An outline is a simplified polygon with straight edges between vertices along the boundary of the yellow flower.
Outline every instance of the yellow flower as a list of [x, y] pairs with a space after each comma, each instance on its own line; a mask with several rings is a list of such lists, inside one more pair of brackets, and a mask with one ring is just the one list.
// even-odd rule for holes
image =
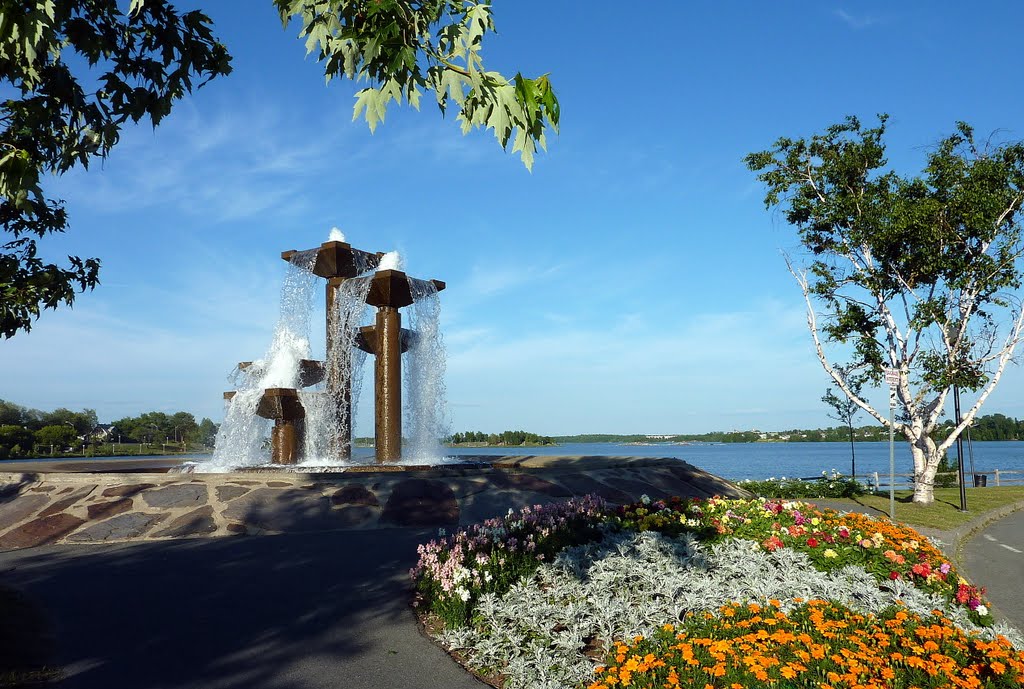
[[830, 559], [838, 557], [838, 554], [832, 549], [826, 549], [824, 552], [824, 557]]

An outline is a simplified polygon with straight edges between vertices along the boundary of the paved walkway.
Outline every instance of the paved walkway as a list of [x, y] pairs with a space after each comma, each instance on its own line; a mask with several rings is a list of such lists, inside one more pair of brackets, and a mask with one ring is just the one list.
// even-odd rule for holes
[[993, 523], [967, 542], [962, 549], [962, 562], [972, 578], [988, 588], [987, 595], [996, 611], [1010, 621], [1019, 629], [1024, 630], [1024, 535], [1024, 511], [1019, 511]]
[[408, 570], [416, 561], [416, 546], [436, 532], [416, 528], [237, 538], [197, 539], [112, 545], [50, 546], [0, 553], [0, 582], [19, 590], [43, 607], [41, 613], [54, 622], [59, 648], [58, 660], [67, 673], [61, 689], [211, 689], [396, 688], [479, 688], [484, 686], [450, 659], [440, 648], [421, 634], [409, 606]]

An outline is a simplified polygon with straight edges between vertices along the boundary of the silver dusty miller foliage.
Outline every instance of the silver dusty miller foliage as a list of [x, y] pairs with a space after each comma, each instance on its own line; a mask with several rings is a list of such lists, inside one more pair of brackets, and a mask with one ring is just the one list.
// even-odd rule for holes
[[768, 553], [749, 540], [731, 540], [709, 547], [687, 534], [674, 539], [652, 531], [612, 534], [599, 542], [564, 550], [549, 564], [541, 566], [529, 580], [518, 583], [503, 595], [485, 594], [479, 601], [475, 626], [443, 631], [438, 640], [448, 648], [466, 653], [473, 668], [506, 674], [508, 689], [559, 688], [586, 683], [593, 678], [595, 663], [582, 652], [589, 641], [597, 640], [606, 643], [639, 635], [650, 636], [662, 624], [680, 621], [687, 612], [711, 612], [729, 603], [781, 601], [783, 612], [795, 608], [794, 598], [831, 600], [862, 613], [877, 613], [901, 600], [908, 610], [926, 616], [938, 608], [958, 626], [990, 640], [1001, 633], [1018, 648], [1024, 648], [1024, 636], [1004, 623], [985, 629], [973, 624], [962, 607], [947, 605], [945, 600], [899, 580], [881, 584], [863, 569], [853, 566], [829, 573], [818, 571], [804, 554], [785, 547]]

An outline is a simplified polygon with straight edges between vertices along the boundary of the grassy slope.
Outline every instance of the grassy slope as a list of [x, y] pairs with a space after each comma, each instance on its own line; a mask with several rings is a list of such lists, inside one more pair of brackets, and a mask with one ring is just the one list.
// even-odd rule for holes
[[[913, 526], [926, 527], [944, 530], [952, 530], [964, 525], [987, 512], [1024, 500], [1024, 486], [1005, 486], [967, 489], [967, 512], [960, 512], [960, 497], [958, 488], [936, 488], [934, 492], [935, 500], [931, 505], [918, 505], [911, 502], [912, 491], [896, 491], [896, 520]], [[865, 495], [854, 499], [830, 500], [830, 502], [846, 502], [853, 506], [862, 505], [874, 508], [887, 513], [889, 508], [889, 497], [887, 493], [876, 495]]]

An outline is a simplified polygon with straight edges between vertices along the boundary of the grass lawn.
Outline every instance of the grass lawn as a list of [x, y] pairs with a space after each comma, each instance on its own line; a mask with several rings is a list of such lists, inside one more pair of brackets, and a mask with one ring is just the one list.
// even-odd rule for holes
[[[967, 512], [960, 512], [959, 488], [935, 488], [935, 501], [930, 505], [919, 505], [912, 503], [912, 491], [896, 491], [896, 520], [913, 526], [949, 530], [962, 526], [985, 513], [1024, 499], [1024, 486], [1002, 486], [1004, 487], [967, 488]], [[830, 499], [830, 502], [867, 506], [888, 513], [889, 505], [889, 495], [885, 493], [877, 495], [865, 495], [854, 498]]]

